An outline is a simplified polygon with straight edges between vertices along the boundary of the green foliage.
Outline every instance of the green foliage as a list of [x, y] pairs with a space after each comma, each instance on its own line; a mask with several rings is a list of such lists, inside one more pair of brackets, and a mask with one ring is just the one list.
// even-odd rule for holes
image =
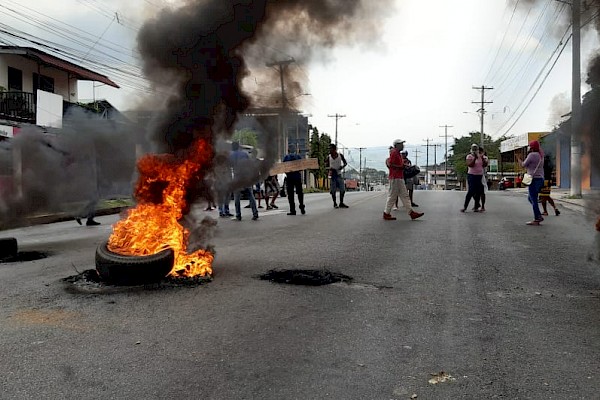
[[257, 138], [257, 132], [249, 128], [243, 128], [235, 131], [231, 140], [239, 142], [242, 145], [249, 145], [255, 147], [256, 149], [258, 141]]
[[327, 178], [327, 172], [325, 166], [325, 161], [329, 153], [329, 146], [331, 142], [331, 138], [326, 134], [319, 134], [318, 128], [311, 125], [309, 125], [309, 129], [312, 129], [312, 133], [310, 139], [310, 158], [317, 158], [319, 163], [319, 170], [312, 170], [312, 171], [316, 178]]

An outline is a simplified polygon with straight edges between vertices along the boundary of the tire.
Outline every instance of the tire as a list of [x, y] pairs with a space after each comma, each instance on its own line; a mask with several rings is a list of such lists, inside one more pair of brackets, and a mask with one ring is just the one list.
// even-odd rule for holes
[[171, 249], [167, 249], [159, 253], [147, 256], [129, 256], [117, 254], [110, 251], [107, 246], [108, 242], [104, 242], [97, 248], [95, 257], [96, 269], [102, 280], [108, 283], [116, 285], [136, 285], [159, 282], [166, 277], [173, 267], [174, 261], [174, 251]]
[[0, 259], [4, 259], [9, 258], [16, 257], [18, 252], [18, 247], [16, 238], [0, 238]]

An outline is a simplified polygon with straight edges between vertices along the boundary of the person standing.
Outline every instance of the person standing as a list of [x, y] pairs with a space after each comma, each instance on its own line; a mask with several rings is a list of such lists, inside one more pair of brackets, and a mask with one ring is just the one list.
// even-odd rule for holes
[[541, 202], [543, 211], [542, 214], [544, 216], [548, 216], [547, 203], [551, 205], [554, 210], [556, 216], [560, 216], [560, 212], [555, 204], [554, 200], [551, 197], [551, 187], [553, 182], [552, 175], [552, 165], [550, 161], [550, 157], [548, 155], [544, 155], [544, 186], [540, 189], [539, 198]]
[[518, 155], [517, 159], [520, 164], [527, 169], [527, 173], [533, 177], [532, 181], [528, 188], [528, 200], [532, 206], [534, 215], [534, 220], [528, 222], [525, 224], [537, 226], [544, 220], [539, 209], [538, 198], [540, 190], [544, 184], [543, 157], [543, 153], [537, 140], [529, 142], [528, 154], [524, 162]]
[[[232, 150], [229, 158], [232, 168], [234, 181], [242, 176], [247, 169], [250, 163], [250, 159], [248, 153], [240, 149], [239, 142], [232, 142]], [[256, 221], [259, 217], [255, 199], [253, 193], [252, 187], [245, 187], [240, 189], [235, 189], [234, 193], [235, 211], [236, 212], [235, 219], [241, 222], [241, 203], [240, 205], [241, 195], [243, 192], [247, 194], [253, 214], [252, 220]]]
[[389, 169], [389, 188], [388, 195], [383, 215], [383, 220], [396, 220], [396, 217], [391, 216], [391, 210], [394, 203], [399, 196], [409, 215], [412, 220], [419, 218], [425, 214], [423, 213], [415, 212], [412, 208], [409, 196], [404, 182], [403, 171], [405, 165], [401, 152], [403, 148], [404, 140], [396, 139], [393, 143], [394, 148], [390, 150], [390, 156], [386, 163]]
[[275, 201], [279, 195], [280, 189], [278, 180], [277, 175], [268, 176], [264, 183], [265, 191], [265, 197], [267, 206], [267, 210], [273, 209], [277, 209], [279, 207], [275, 203]]
[[[348, 208], [348, 206], [344, 203], [345, 187], [345, 183], [342, 174], [343, 169], [347, 166], [347, 162], [342, 154], [337, 152], [337, 145], [332, 143], [330, 146], [330, 153], [326, 161], [326, 166], [329, 170], [330, 184], [330, 193], [332, 197], [334, 208]], [[336, 190], [339, 190], [340, 194], [340, 200], [339, 207], [336, 198]]]
[[[485, 207], [487, 191], [489, 190], [486, 175], [486, 168], [483, 169], [482, 180], [482, 184], [480, 196], [480, 202], [481, 206], [480, 210], [481, 212], [485, 212], [486, 211]], [[479, 154], [483, 156], [483, 157], [487, 159], [487, 154], [483, 147], [479, 146]], [[489, 159], [488, 162], [489, 164]]]
[[459, 211], [464, 212], [467, 210], [471, 198], [474, 198], [475, 203], [474, 212], [479, 212], [481, 198], [481, 194], [483, 191], [483, 182], [482, 184], [484, 169], [488, 164], [487, 156], [485, 156], [479, 152], [479, 146], [476, 144], [472, 144], [470, 153], [466, 157], [466, 162], [468, 167], [467, 178], [468, 188], [464, 203], [464, 207]]
[[[294, 193], [295, 192], [298, 198], [300, 213], [305, 214], [305, 210], [301, 171], [292, 171], [286, 173], [286, 184], [287, 196], [290, 210], [286, 215], [296, 215], [296, 211]], [[297, 154], [293, 146], [288, 147], [288, 153], [283, 157], [283, 162], [286, 162], [303, 159], [299, 154]]]
[[[408, 192], [412, 207], [418, 207], [418, 205], [414, 203], [413, 199], [414, 189], [414, 185], [415, 177], [410, 177], [412, 178], [405, 178], [405, 184]], [[412, 162], [408, 159], [408, 151], [403, 149], [402, 154], [402, 155], [404, 159], [404, 165], [407, 166], [411, 166]], [[398, 201], [396, 201], [396, 209], [398, 206]]]

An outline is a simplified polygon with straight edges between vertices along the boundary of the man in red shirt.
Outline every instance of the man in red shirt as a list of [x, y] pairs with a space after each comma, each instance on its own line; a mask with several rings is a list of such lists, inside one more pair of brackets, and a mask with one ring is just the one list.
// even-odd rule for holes
[[396, 220], [396, 217], [391, 216], [391, 210], [397, 198], [399, 197], [412, 220], [419, 218], [425, 214], [423, 213], [415, 212], [412, 208], [410, 199], [405, 185], [403, 172], [404, 168], [404, 160], [401, 153], [404, 147], [404, 140], [396, 139], [393, 143], [393, 149], [390, 150], [390, 157], [385, 161], [389, 169], [389, 187], [388, 196], [383, 216], [383, 220]]

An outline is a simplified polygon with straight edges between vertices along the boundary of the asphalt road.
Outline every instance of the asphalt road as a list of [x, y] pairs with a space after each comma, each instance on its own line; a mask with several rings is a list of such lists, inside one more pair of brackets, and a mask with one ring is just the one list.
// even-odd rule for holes
[[[66, 277], [94, 267], [95, 247], [108, 237], [117, 215], [99, 217], [101, 227], [82, 227], [71, 221], [1, 232], [3, 237], [17, 237], [21, 253], [44, 252], [49, 257], [29, 262], [0, 263], [0, 399], [408, 399], [415, 395], [420, 399], [598, 399], [600, 391], [600, 265], [591, 258], [596, 245], [593, 224], [583, 213], [562, 206], [560, 217], [549, 216], [541, 227], [525, 226], [532, 214], [524, 195], [511, 192], [490, 192], [486, 213], [460, 213], [464, 192], [416, 192], [415, 200], [426, 216], [414, 222], [401, 210], [396, 221], [382, 221], [385, 192], [347, 193], [348, 209], [333, 209], [328, 194], [307, 194], [307, 215], [286, 216], [285, 199], [279, 199], [280, 210], [264, 212], [256, 222], [246, 208], [241, 222], [220, 219], [214, 242], [216, 249], [214, 281], [197, 287], [154, 287], [86, 292], [62, 281]], [[272, 269], [324, 269], [352, 276], [353, 282], [319, 286], [287, 285], [257, 279], [258, 275]], [[199, 216], [217, 213], [197, 211]], [[447, 380], [435, 384], [436, 376]]]

